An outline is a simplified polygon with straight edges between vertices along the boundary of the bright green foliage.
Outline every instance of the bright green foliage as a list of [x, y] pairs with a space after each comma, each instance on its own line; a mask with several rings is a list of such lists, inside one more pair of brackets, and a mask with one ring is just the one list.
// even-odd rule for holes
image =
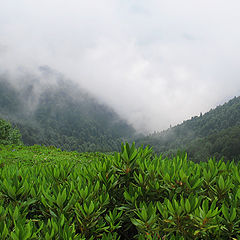
[[107, 240], [134, 239], [145, 240], [176, 240], [193, 239], [197, 240], [208, 239], [240, 239], [240, 164], [232, 162], [217, 161], [213, 159], [198, 164], [188, 160], [186, 155], [179, 155], [171, 159], [155, 156], [150, 148], [136, 148], [134, 144], [130, 145], [126, 143], [122, 145], [120, 153], [111, 154], [65, 152], [53, 147], [34, 146], [30, 147], [9, 145], [10, 146], [0, 145], [0, 239], [9, 239], [86, 240], [102, 239]]
[[20, 133], [18, 129], [12, 127], [10, 123], [2, 119], [0, 119], [0, 144], [6, 145], [9, 144], [20, 144], [21, 142], [21, 137]]

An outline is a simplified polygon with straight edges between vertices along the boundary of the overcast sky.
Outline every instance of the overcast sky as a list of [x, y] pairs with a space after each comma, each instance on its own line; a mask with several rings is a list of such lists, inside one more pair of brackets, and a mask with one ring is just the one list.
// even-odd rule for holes
[[206, 111], [240, 94], [240, 0], [87, 0], [0, 0], [0, 72], [8, 71], [16, 75], [20, 69], [36, 72], [39, 66], [46, 65], [62, 73], [67, 77], [77, 82], [104, 102], [108, 103], [122, 116], [132, 122], [136, 128], [150, 131], [163, 129]]

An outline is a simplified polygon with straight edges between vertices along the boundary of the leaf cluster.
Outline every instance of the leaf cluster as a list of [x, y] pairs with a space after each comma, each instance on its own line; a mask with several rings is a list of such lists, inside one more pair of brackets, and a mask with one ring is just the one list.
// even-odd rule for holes
[[27, 146], [1, 146], [0, 155], [0, 239], [133, 239], [190, 239], [240, 239], [240, 164], [233, 162], [218, 161], [211, 159], [207, 162], [195, 163], [188, 160], [187, 155], [179, 155], [170, 159], [154, 155], [151, 148], [136, 148], [134, 144], [130, 145], [126, 143], [121, 145], [121, 151], [112, 155], [93, 153], [64, 152], [54, 147]]

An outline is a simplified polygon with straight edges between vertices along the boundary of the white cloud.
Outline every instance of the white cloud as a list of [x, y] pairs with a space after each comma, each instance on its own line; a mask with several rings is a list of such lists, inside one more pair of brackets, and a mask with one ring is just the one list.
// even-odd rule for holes
[[188, 0], [150, 1], [136, 0], [91, 0], [87, 1], [79, 0], [45, 0], [41, 1], [23, 0], [9, 0], [1, 3], [0, 16], [0, 70], [15, 72], [20, 66], [34, 72], [41, 65], [48, 65], [72, 79], [90, 91], [103, 101], [108, 103], [119, 113], [133, 123], [138, 129], [161, 130], [206, 110], [240, 93], [240, 71], [238, 65], [240, 61], [240, 31], [238, 25], [240, 18], [238, 11], [240, 5], [239, 1], [207, 0], [196, 1]]

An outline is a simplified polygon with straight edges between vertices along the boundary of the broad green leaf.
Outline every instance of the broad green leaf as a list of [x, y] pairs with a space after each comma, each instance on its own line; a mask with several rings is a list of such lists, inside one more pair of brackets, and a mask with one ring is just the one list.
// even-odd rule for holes
[[167, 206], [170, 212], [173, 213], [174, 213], [174, 210], [171, 202], [167, 199]]
[[230, 222], [233, 222], [235, 220], [236, 216], [236, 209], [237, 208], [233, 207], [232, 212], [230, 219]]
[[224, 203], [223, 203], [222, 207], [222, 211], [223, 215], [224, 216], [226, 220], [230, 220], [229, 213], [228, 214], [228, 209]]
[[142, 218], [146, 223], [147, 219], [148, 215], [147, 216], [147, 211], [143, 205], [141, 213]]
[[89, 213], [88, 212], [89, 215], [93, 212], [94, 208], [94, 204], [92, 200], [89, 207], [89, 211], [88, 209]]
[[189, 212], [190, 214], [191, 208], [191, 207], [190, 203], [188, 199], [186, 199], [185, 204], [185, 208], [188, 214]]
[[219, 178], [218, 183], [220, 189], [223, 190], [225, 187], [224, 178], [223, 180], [222, 174]]

